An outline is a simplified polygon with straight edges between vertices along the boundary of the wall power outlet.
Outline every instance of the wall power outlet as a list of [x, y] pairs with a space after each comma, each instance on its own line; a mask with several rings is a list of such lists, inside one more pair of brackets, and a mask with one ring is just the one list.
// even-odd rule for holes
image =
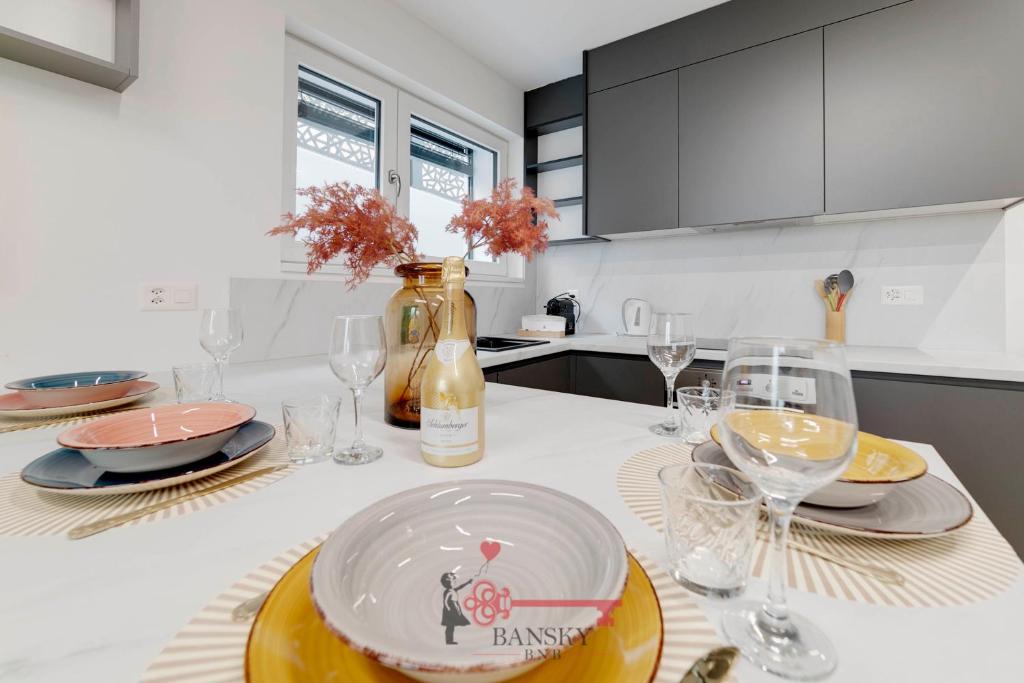
[[197, 294], [198, 286], [196, 282], [147, 282], [139, 285], [139, 297], [140, 311], [151, 311], [195, 310], [197, 306]]
[[906, 305], [919, 306], [924, 304], [924, 293], [923, 286], [916, 285], [914, 286], [882, 286], [881, 291], [881, 303], [884, 305]]

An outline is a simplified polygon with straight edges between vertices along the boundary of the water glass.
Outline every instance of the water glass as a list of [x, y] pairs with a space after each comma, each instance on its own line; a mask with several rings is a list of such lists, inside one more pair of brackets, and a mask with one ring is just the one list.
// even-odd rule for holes
[[676, 378], [683, 369], [688, 366], [695, 356], [696, 342], [694, 327], [694, 316], [686, 313], [655, 313], [652, 317], [647, 343], [648, 356], [664, 375], [666, 384], [667, 412], [663, 421], [649, 428], [653, 433], [663, 436], [678, 436], [679, 427], [674, 408], [674, 387]]
[[173, 366], [172, 372], [175, 388], [176, 399], [178, 403], [209, 401], [213, 398], [218, 375], [216, 365], [211, 363], [192, 364]]
[[756, 537], [761, 498], [760, 492], [748, 476], [733, 469], [719, 465], [696, 463], [663, 467], [659, 472], [665, 541], [671, 575], [683, 586], [701, 595], [723, 598], [735, 597], [744, 590], [749, 573]]
[[716, 429], [729, 460], [751, 478], [764, 495], [770, 516], [771, 561], [766, 600], [760, 604], [750, 602], [734, 606], [723, 613], [723, 630], [728, 640], [759, 668], [789, 679], [812, 680], [827, 677], [837, 666], [837, 654], [827, 635], [810, 620], [789, 610], [786, 599], [787, 556], [786, 547], [789, 525], [796, 505], [809, 494], [839, 477], [855, 454], [857, 437], [856, 405], [843, 345], [823, 340], [772, 338], [730, 339], [722, 386], [735, 393], [734, 400], [722, 400]]
[[676, 391], [677, 401], [679, 408], [680, 435], [686, 443], [696, 445], [707, 441], [710, 437], [710, 430], [717, 420], [722, 398], [722, 391], [708, 386], [699, 387], [683, 387]]
[[204, 350], [212, 356], [215, 362], [217, 371], [217, 383], [213, 400], [227, 401], [223, 389], [223, 381], [224, 369], [232, 352], [241, 345], [243, 338], [243, 331], [240, 314], [237, 310], [229, 309], [204, 309], [202, 316], [199, 333], [200, 344]]
[[380, 458], [383, 452], [380, 447], [367, 444], [363, 439], [361, 415], [363, 392], [384, 369], [387, 358], [383, 317], [378, 315], [345, 315], [336, 317], [333, 324], [329, 350], [329, 364], [332, 371], [342, 384], [352, 391], [355, 430], [352, 445], [335, 451], [334, 460], [340, 464], [351, 465], [367, 464]]
[[292, 463], [301, 464], [310, 464], [325, 460], [333, 452], [341, 402], [341, 398], [327, 395], [320, 395], [315, 397], [285, 400], [282, 404], [283, 420], [288, 453]]

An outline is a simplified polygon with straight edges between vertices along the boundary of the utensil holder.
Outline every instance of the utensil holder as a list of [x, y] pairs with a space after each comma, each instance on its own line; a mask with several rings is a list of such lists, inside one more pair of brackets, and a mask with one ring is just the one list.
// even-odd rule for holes
[[826, 310], [825, 329], [825, 337], [829, 340], [841, 343], [845, 343], [846, 339], [846, 321], [845, 308], [837, 311]]

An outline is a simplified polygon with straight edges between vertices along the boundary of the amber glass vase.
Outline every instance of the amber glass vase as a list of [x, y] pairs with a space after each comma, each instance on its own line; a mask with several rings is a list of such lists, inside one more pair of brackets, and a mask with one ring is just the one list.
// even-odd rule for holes
[[[420, 425], [420, 382], [434, 347], [439, 329], [444, 294], [441, 279], [442, 263], [412, 263], [398, 266], [394, 272], [403, 279], [403, 285], [391, 297], [386, 308], [385, 325], [387, 341], [387, 363], [385, 371], [385, 384], [386, 420], [389, 424], [410, 429], [418, 429]], [[470, 340], [475, 348], [476, 338], [476, 307], [472, 297], [467, 290], [465, 296], [466, 325]]]

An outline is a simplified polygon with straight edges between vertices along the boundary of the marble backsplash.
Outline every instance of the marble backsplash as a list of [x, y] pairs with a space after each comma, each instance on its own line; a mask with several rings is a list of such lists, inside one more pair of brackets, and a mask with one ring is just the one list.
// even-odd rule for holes
[[[350, 313], [358, 314], [383, 313], [387, 301], [400, 284], [398, 280], [386, 282], [367, 282], [350, 292], [342, 281], [310, 277], [301, 279], [269, 278], [232, 278], [230, 289], [231, 306], [240, 310], [245, 327], [245, 342], [232, 356], [233, 363], [323, 354], [327, 352], [332, 321], [335, 316]], [[478, 318], [478, 334], [506, 333], [517, 328], [524, 313], [532, 311], [536, 298], [533, 271], [531, 266], [527, 271], [526, 284], [519, 286], [496, 286], [472, 281], [467, 285], [477, 304]]]
[[[649, 300], [655, 309], [696, 312], [698, 336], [722, 338], [739, 335], [824, 336], [824, 309], [812, 281], [847, 267], [858, 280], [847, 309], [847, 342], [858, 345], [992, 351], [1007, 349], [1006, 288], [1016, 286], [1007, 275], [1006, 214], [1001, 210], [844, 223], [809, 227], [755, 228], [709, 235], [684, 236], [553, 247], [538, 261], [537, 304], [566, 289], [579, 289], [583, 309], [582, 330], [589, 333], [621, 332], [621, 303], [630, 296]], [[923, 306], [881, 305], [881, 286], [920, 285], [925, 289]]]

